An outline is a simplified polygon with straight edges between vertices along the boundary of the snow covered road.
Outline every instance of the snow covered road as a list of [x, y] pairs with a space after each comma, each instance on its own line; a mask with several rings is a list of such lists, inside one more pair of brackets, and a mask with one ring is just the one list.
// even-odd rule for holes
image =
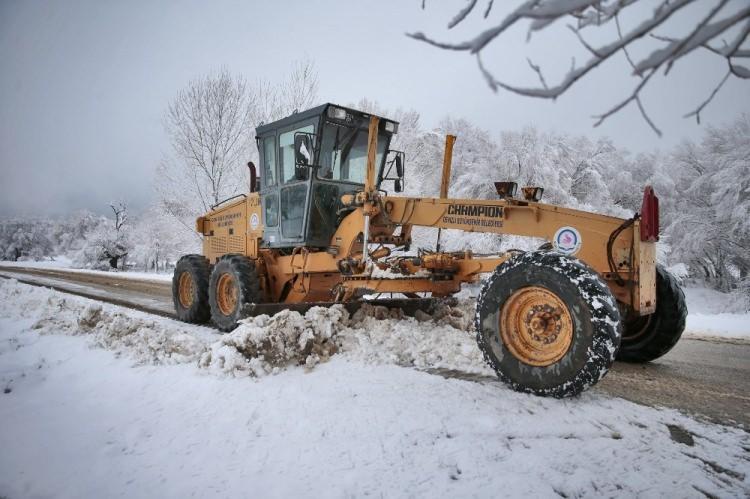
[[[304, 318], [292, 312], [272, 330], [305, 323], [304, 336], [334, 334], [340, 351], [327, 362], [265, 370], [230, 354], [263, 329], [262, 322], [246, 325], [243, 334], [216, 336], [211, 330], [4, 280], [0, 282], [0, 379], [6, 391], [0, 397], [0, 497], [26, 497], [349, 497], [370, 495], [392, 497], [602, 496], [741, 497], [750, 495], [750, 436], [744, 430], [697, 421], [674, 411], [640, 406], [593, 390], [576, 399], [554, 400], [515, 393], [496, 383], [477, 383], [431, 375], [398, 364], [471, 370], [477, 361], [469, 336], [448, 325], [364, 318], [345, 327], [334, 315], [311, 311]], [[477, 375], [488, 374], [480, 365], [475, 367]]]

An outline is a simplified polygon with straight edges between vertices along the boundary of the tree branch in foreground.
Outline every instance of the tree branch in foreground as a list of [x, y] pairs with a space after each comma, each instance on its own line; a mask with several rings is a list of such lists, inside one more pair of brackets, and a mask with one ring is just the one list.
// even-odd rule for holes
[[[651, 16], [645, 16], [629, 31], [623, 32], [618, 15], [639, 0], [526, 0], [495, 25], [462, 42], [440, 42], [420, 32], [408, 33], [407, 36], [444, 50], [464, 51], [476, 56], [479, 70], [492, 90], [502, 89], [524, 96], [555, 100], [574, 85], [616, 54], [621, 51], [640, 80], [629, 95], [606, 112], [596, 116], [595, 127], [631, 103], [635, 103], [647, 124], [660, 136], [661, 132], [646, 112], [640, 94], [657, 69], [664, 67], [666, 76], [676, 61], [702, 47], [727, 60], [729, 70], [708, 98], [694, 111], [686, 115], [699, 117], [700, 113], [714, 98], [730, 75], [743, 79], [750, 79], [750, 70], [733, 60], [750, 57], [750, 48], [742, 48], [750, 33], [750, 6], [728, 12], [728, 0], [717, 0], [688, 33], [678, 38], [663, 37], [655, 34], [674, 14], [689, 5], [696, 4], [695, 0], [665, 0], [656, 7]], [[523, 87], [497, 79], [484, 63], [481, 54], [484, 49], [499, 38], [511, 27], [524, 21], [529, 21], [528, 35], [546, 28], [563, 17], [573, 18], [577, 24], [568, 26], [575, 35], [578, 42], [593, 56], [580, 67], [573, 65], [568, 73], [556, 84], [548, 84], [541, 67], [527, 59], [530, 68], [537, 74], [541, 87]], [[580, 32], [586, 28], [603, 26], [614, 21], [617, 37], [597, 48], [588, 43]], [[655, 49], [641, 61], [635, 61], [627, 48], [646, 36], [664, 42], [664, 46]], [[465, 21], [477, 7], [478, 0], [467, 0], [467, 4], [448, 23], [449, 30]], [[737, 26], [743, 26], [732, 42], [718, 48], [711, 43]], [[492, 12], [493, 2], [489, 0], [484, 13], [485, 19]]]

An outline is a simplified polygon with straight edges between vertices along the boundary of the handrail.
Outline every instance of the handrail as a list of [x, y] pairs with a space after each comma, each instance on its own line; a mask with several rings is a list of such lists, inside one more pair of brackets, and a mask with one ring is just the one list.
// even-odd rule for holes
[[241, 193], [225, 199], [216, 204], [211, 206], [212, 210], [221, 205], [233, 199], [235, 199], [241, 196], [247, 198], [247, 194]]

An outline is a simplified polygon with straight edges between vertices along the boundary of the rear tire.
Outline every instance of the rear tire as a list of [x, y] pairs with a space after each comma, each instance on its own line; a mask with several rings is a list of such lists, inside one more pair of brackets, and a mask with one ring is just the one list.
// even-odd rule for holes
[[617, 359], [621, 361], [636, 363], [642, 363], [654, 360], [666, 354], [675, 346], [684, 330], [687, 314], [687, 307], [684, 294], [677, 280], [662, 267], [657, 265], [656, 271], [656, 311], [648, 316], [636, 317], [625, 321], [623, 327], [623, 334], [621, 346]]
[[245, 304], [252, 303], [260, 303], [262, 299], [260, 282], [254, 262], [245, 256], [237, 255], [226, 255], [217, 262], [211, 273], [208, 289], [208, 297], [211, 319], [218, 328], [223, 331], [230, 331], [236, 327]]
[[544, 396], [565, 397], [576, 395], [599, 381], [606, 373], [614, 361], [620, 342], [620, 314], [609, 288], [596, 272], [579, 260], [554, 252], [538, 251], [515, 255], [500, 265], [485, 283], [478, 298], [476, 319], [477, 341], [486, 361], [496, 372], [499, 378], [515, 390]]
[[182, 321], [192, 323], [206, 323], [210, 318], [210, 311], [208, 299], [208, 293], [210, 266], [208, 260], [201, 255], [192, 254], [181, 257], [175, 267], [172, 284], [172, 292], [174, 305], [177, 318]]

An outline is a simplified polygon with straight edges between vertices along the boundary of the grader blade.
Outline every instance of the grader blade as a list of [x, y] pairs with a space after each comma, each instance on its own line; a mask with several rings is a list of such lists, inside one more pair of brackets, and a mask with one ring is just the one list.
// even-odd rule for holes
[[428, 315], [433, 315], [439, 305], [454, 305], [457, 301], [453, 298], [406, 298], [404, 299], [388, 299], [356, 300], [338, 303], [330, 302], [275, 303], [245, 304], [242, 310], [241, 318], [252, 317], [262, 315], [271, 315], [287, 310], [293, 311], [303, 314], [314, 307], [330, 307], [334, 305], [342, 305], [352, 315], [366, 305], [399, 310], [406, 316], [415, 316], [418, 310]]

